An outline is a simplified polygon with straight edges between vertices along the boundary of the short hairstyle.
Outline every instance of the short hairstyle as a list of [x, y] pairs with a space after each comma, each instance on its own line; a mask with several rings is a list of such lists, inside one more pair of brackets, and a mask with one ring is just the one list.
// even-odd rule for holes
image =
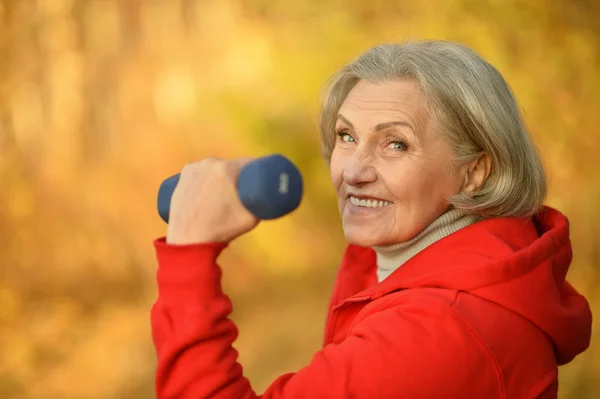
[[384, 44], [371, 48], [336, 72], [328, 81], [323, 89], [319, 125], [322, 155], [329, 164], [336, 139], [335, 126], [338, 112], [347, 95], [359, 80], [380, 83], [401, 79], [410, 80], [419, 85], [426, 97], [434, 128], [451, 146], [455, 159], [455, 165], [473, 160], [483, 151], [491, 157], [492, 163], [490, 174], [482, 187], [470, 196], [460, 193], [448, 198], [451, 205], [468, 213], [485, 217], [529, 216], [538, 211], [542, 205], [546, 195], [547, 186], [544, 168], [537, 150], [526, 130], [512, 91], [500, 73], [473, 50], [460, 44], [444, 41], [431, 40], [427, 41], [411, 41], [395, 44]]

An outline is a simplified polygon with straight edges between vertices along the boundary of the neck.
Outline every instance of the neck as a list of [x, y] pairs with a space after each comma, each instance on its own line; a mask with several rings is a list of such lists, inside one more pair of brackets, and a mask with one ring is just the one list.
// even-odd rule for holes
[[467, 214], [454, 208], [451, 208], [436, 219], [417, 235], [411, 239], [407, 241], [386, 246], [374, 246], [373, 248], [377, 255], [377, 263], [378, 267], [377, 272], [378, 281], [381, 282], [407, 261], [425, 248], [437, 241], [479, 220], [479, 217]]

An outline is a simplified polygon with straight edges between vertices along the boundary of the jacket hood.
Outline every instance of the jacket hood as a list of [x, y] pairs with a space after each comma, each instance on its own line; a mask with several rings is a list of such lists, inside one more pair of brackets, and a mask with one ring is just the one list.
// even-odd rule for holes
[[[434, 243], [410, 259], [382, 282], [362, 291], [354, 296], [375, 298], [400, 289], [427, 287], [444, 288], [465, 291], [503, 307], [528, 319], [551, 338], [554, 344], [558, 364], [565, 364], [587, 348], [590, 342], [592, 317], [588, 302], [566, 280], [566, 275], [572, 259], [572, 249], [569, 236], [569, 226], [567, 218], [556, 209], [545, 207], [532, 218], [492, 218], [481, 221], [464, 228]], [[351, 258], [369, 266], [363, 272], [377, 266], [373, 249], [350, 245], [346, 254], [346, 261]], [[445, 255], [440, 263], [440, 253]]]

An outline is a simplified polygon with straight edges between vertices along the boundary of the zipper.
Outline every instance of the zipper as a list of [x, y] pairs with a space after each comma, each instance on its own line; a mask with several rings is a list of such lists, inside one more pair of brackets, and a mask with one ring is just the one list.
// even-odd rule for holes
[[373, 295], [367, 295], [369, 296], [355, 297], [351, 297], [344, 300], [340, 303], [332, 308], [332, 311], [336, 310], [342, 307], [348, 303], [354, 303], [361, 302], [373, 299]]
[[332, 340], [332, 338], [338, 318], [335, 311], [350, 303], [364, 302], [372, 299], [372, 296], [368, 296], [356, 297], [347, 298], [340, 303], [334, 306], [330, 309], [328, 318], [327, 323], [325, 339], [325, 345], [329, 344]]
[[378, 291], [369, 295], [362, 296], [358, 297], [351, 297], [344, 300], [340, 303], [334, 306], [329, 310], [326, 328], [325, 341], [325, 345], [331, 342], [332, 336], [336, 326], [337, 318], [335, 314], [335, 311], [350, 303], [356, 303], [368, 301], [378, 298], [393, 292], [406, 289], [404, 288], [397, 287], [395, 288], [388, 288], [384, 290]]
[[371, 294], [358, 297], [351, 297], [344, 300], [340, 303], [332, 308], [332, 310], [336, 310], [342, 307], [348, 303], [355, 303], [379, 298], [393, 292], [406, 289], [401, 287], [393, 287], [371, 293]]

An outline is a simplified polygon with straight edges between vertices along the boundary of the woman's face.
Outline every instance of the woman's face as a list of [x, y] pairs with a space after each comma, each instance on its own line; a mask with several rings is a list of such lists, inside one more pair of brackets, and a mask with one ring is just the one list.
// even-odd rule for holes
[[349, 94], [340, 108], [336, 125], [336, 143], [331, 156], [330, 169], [333, 184], [337, 192], [344, 232], [348, 242], [362, 246], [382, 246], [410, 240], [449, 207], [445, 198], [458, 192], [463, 182], [463, 178], [458, 170], [453, 173], [451, 149], [435, 130], [424, 95], [418, 85], [409, 81], [400, 80], [377, 84], [360, 80]]

